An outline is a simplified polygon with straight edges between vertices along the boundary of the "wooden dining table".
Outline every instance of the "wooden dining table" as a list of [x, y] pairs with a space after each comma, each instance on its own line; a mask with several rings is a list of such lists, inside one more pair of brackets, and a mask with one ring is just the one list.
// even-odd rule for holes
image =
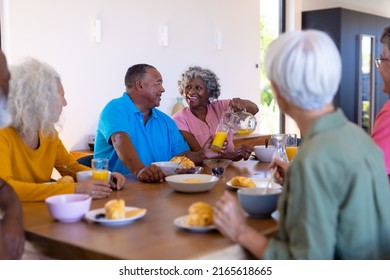
[[[247, 251], [224, 236], [217, 230], [199, 233], [177, 227], [174, 223], [175, 218], [188, 214], [188, 207], [195, 202], [202, 201], [214, 205], [225, 190], [236, 196], [236, 191], [225, 184], [234, 176], [259, 177], [269, 177], [268, 163], [262, 163], [254, 159], [246, 161], [233, 162], [210, 191], [198, 193], [183, 193], [172, 190], [167, 182], [159, 183], [142, 183], [129, 176], [123, 189], [119, 191], [113, 191], [111, 195], [105, 199], [92, 200], [91, 209], [103, 208], [105, 203], [112, 199], [124, 199], [127, 206], [146, 208], [146, 215], [128, 224], [120, 226], [108, 226], [88, 221], [84, 219], [74, 223], [62, 223], [52, 219], [45, 202], [26, 202], [22, 203], [24, 215], [24, 225], [27, 239], [37, 251], [51, 258], [60, 259], [91, 259], [160, 260], [217, 259], [249, 259], [254, 258]], [[260, 232], [266, 235], [275, 232], [278, 223], [272, 218], [255, 218], [247, 217], [247, 222]], [[204, 167], [202, 173], [207, 174], [212, 173], [208, 167]]]

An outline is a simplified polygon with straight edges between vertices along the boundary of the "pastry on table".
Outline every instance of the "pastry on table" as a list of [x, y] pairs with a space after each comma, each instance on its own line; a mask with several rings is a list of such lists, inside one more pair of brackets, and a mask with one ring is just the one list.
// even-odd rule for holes
[[234, 186], [238, 187], [251, 188], [256, 187], [255, 183], [249, 178], [242, 176], [235, 176], [237, 177], [233, 177], [230, 181], [231, 185]]
[[210, 204], [203, 202], [197, 202], [192, 204], [191, 204], [188, 210], [187, 223], [187, 225], [192, 226], [207, 226], [213, 224], [213, 208]]
[[62, 177], [57, 180], [57, 183], [70, 183], [74, 182], [74, 181], [73, 177], [69, 176], [70, 175], [66, 175]]
[[126, 218], [125, 201], [122, 199], [114, 199], [109, 201], [104, 205], [105, 211], [105, 218], [108, 219], [122, 219]]
[[[173, 162], [177, 162], [177, 163], [181, 162], [181, 166], [186, 169], [195, 168], [195, 165], [193, 161], [186, 157], [185, 156], [175, 156], [169, 161]], [[183, 158], [184, 157], [184, 160]]]

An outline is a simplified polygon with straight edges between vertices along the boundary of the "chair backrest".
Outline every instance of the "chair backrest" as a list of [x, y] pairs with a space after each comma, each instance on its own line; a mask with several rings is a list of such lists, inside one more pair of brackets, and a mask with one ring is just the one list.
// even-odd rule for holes
[[93, 155], [87, 155], [89, 156], [85, 156], [77, 159], [77, 161], [78, 163], [86, 166], [91, 167], [91, 160], [93, 159]]

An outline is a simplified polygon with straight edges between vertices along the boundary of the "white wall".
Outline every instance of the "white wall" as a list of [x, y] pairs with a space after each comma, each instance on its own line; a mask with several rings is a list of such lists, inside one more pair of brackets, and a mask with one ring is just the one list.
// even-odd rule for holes
[[354, 10], [385, 17], [390, 17], [390, 0], [302, 0], [302, 11], [323, 9], [336, 7], [340, 7], [352, 10]]
[[[95, 133], [99, 114], [104, 105], [113, 98], [121, 96], [124, 90], [123, 78], [128, 67], [136, 63], [147, 63], [155, 66], [162, 74], [164, 81], [165, 93], [159, 109], [169, 114], [178, 96], [177, 81], [181, 73], [190, 65], [196, 64], [214, 70], [220, 79], [222, 90], [221, 98], [231, 98], [237, 96], [259, 103], [259, 71], [255, 66], [259, 61], [259, 0], [131, 0], [3, 0], [2, 42], [10, 64], [27, 55], [33, 56], [52, 65], [61, 74], [68, 104], [63, 113], [63, 128], [60, 135], [66, 147], [70, 150], [87, 148], [87, 136]], [[159, 33], [161, 25], [167, 25], [169, 29], [169, 45], [163, 48], [159, 43]], [[97, 17], [102, 20], [102, 43], [98, 44], [94, 43], [94, 22]], [[219, 30], [222, 35], [222, 50], [217, 50], [214, 43], [214, 33]]]

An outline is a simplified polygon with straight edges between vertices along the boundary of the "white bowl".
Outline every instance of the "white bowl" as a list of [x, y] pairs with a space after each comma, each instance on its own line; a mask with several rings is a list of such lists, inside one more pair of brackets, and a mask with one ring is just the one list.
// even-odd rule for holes
[[[77, 181], [78, 182], [82, 182], [87, 180], [92, 179], [92, 170], [87, 170], [89, 171], [80, 171], [76, 173]], [[110, 182], [111, 176], [111, 171], [109, 171], [109, 175], [108, 177]]]
[[48, 197], [45, 201], [48, 207], [49, 211], [53, 217], [55, 219], [61, 222], [68, 223], [75, 222], [81, 220], [85, 214], [89, 211], [91, 203], [91, 196], [84, 194], [64, 194], [62, 195], [57, 195]]
[[261, 218], [268, 217], [275, 211], [277, 207], [277, 203], [279, 196], [282, 191], [281, 189], [273, 188], [265, 189], [267, 188], [242, 188], [237, 191], [238, 195], [238, 199], [240, 204], [244, 211], [248, 213], [249, 215], [257, 218]]
[[165, 161], [161, 162], [155, 162], [151, 163], [153, 164], [161, 168], [161, 169], [167, 176], [179, 174], [195, 174], [200, 173], [203, 169], [202, 167], [196, 166], [194, 168], [188, 169], [183, 168], [182, 166], [175, 162]]
[[165, 178], [166, 182], [168, 183], [170, 187], [177, 191], [181, 192], [185, 192], [192, 193], [210, 191], [219, 179], [218, 177], [206, 174], [181, 174], [179, 175], [173, 175]]
[[258, 146], [254, 146], [256, 158], [260, 161], [263, 162], [271, 162], [272, 160], [273, 155], [276, 150], [276, 147], [274, 146], [268, 145], [267, 149], [265, 146], [266, 145], [256, 145]]

